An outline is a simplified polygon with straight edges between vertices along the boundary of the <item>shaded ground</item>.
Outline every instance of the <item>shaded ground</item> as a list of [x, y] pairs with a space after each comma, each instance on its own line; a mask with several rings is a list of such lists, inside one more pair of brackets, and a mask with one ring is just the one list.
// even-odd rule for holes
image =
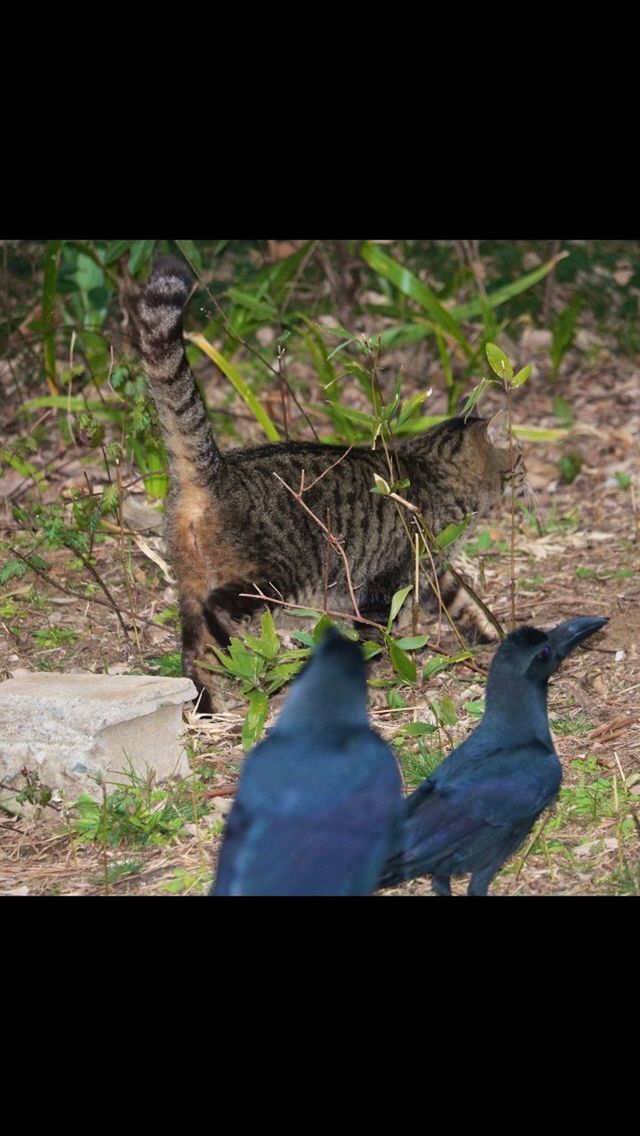
[[[539, 499], [539, 528], [531, 515], [520, 519], [516, 537], [517, 619], [545, 627], [578, 614], [609, 615], [607, 631], [572, 657], [551, 683], [550, 709], [555, 739], [565, 772], [563, 795], [534, 846], [522, 850], [494, 882], [493, 894], [634, 894], [640, 890], [640, 618], [638, 460], [640, 445], [640, 380], [637, 361], [585, 334], [564, 362], [560, 390], [574, 417], [562, 442], [525, 444], [530, 479]], [[0, 670], [7, 676], [23, 668], [125, 672], [162, 668], [176, 648], [175, 600], [159, 527], [138, 483], [130, 488], [124, 520], [141, 531], [136, 538], [111, 536], [95, 548], [98, 576], [91, 600], [64, 593], [84, 590], [87, 570], [71, 564], [68, 549], [47, 553], [47, 578], [18, 578], [0, 587]], [[220, 831], [242, 760], [240, 739], [245, 703], [230, 684], [227, 711], [207, 725], [188, 713], [189, 752], [208, 811], [168, 844], [138, 848], [77, 847], [59, 828], [70, 816], [50, 815], [33, 820], [0, 817], [0, 893], [62, 894], [138, 894], [200, 894], [209, 882]], [[9, 470], [0, 481], [0, 538], [16, 549], [25, 530], [13, 518], [11, 506], [63, 498], [71, 489], [99, 483], [103, 473], [80, 448], [62, 444], [54, 431], [32, 460], [37, 464], [52, 463], [47, 486], [36, 495], [32, 482]], [[404, 722], [432, 719], [427, 701], [449, 695], [458, 713], [457, 723], [443, 731], [444, 751], [462, 739], [477, 721], [463, 706], [483, 694], [478, 674], [463, 663], [404, 693], [411, 710], [391, 711], [381, 690], [370, 691], [374, 725], [391, 741]], [[507, 626], [509, 619], [509, 507], [478, 524], [461, 563], [488, 604]], [[538, 371], [513, 399], [517, 425], [559, 428], [557, 392], [544, 364], [547, 342], [528, 327], [518, 343], [501, 342], [519, 365], [538, 360]], [[390, 368], [403, 358], [408, 395], [419, 374], [436, 389], [429, 411], [443, 411], [437, 385], [438, 365], [420, 349], [386, 358]], [[569, 485], [559, 478], [559, 460], [581, 458], [580, 472]], [[414, 881], [392, 894], [429, 894], [427, 881]], [[207, 378], [211, 407], [221, 400], [222, 383]], [[254, 423], [238, 411], [238, 428], [257, 441]], [[19, 420], [5, 407], [7, 436], [20, 431]], [[474, 661], [485, 670], [494, 651], [482, 647]], [[455, 649], [453, 637], [443, 628], [442, 648]], [[482, 405], [483, 413], [500, 404], [491, 394]], [[388, 673], [380, 662], [371, 669], [375, 678]], [[113, 864], [123, 865], [121, 879], [114, 879]], [[271, 699], [276, 712], [283, 695]], [[109, 595], [122, 613], [117, 619]]]

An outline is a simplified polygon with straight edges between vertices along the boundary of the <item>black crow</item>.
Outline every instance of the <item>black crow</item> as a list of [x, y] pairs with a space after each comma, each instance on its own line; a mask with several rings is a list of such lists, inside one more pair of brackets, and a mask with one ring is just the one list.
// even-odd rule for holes
[[438, 895], [450, 895], [450, 876], [472, 872], [467, 895], [486, 895], [490, 882], [507, 859], [517, 850], [541, 813], [556, 799], [563, 773], [550, 736], [547, 713], [547, 682], [566, 656], [588, 636], [599, 630], [608, 620], [601, 617], [581, 617], [564, 622], [547, 633], [526, 625], [510, 633], [499, 647], [491, 665], [486, 688], [485, 711], [479, 726], [460, 744], [406, 801], [406, 817], [397, 849], [384, 866], [378, 886], [389, 887], [423, 874], [432, 874], [432, 886]]
[[404, 808], [400, 775], [393, 753], [368, 724], [365, 664], [361, 648], [330, 627], [310, 660], [298, 677], [273, 730], [247, 757], [223, 842], [213, 896], [314, 896], [365, 895], [374, 891], [382, 866], [395, 845]]

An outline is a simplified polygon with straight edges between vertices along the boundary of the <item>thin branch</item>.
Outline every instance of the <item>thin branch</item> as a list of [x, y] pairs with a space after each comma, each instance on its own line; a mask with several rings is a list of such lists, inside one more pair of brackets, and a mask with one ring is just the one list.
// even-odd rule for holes
[[332, 470], [344, 460], [348, 455], [353, 447], [352, 443], [345, 452], [333, 463], [322, 472], [313, 482], [306, 486], [303, 484], [304, 476], [304, 469], [302, 472], [300, 493], [308, 492]]

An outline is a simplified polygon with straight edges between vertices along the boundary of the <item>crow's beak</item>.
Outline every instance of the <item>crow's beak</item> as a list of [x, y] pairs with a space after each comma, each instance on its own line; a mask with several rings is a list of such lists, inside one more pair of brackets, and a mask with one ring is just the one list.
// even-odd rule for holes
[[586, 638], [602, 628], [608, 621], [608, 617], [597, 617], [579, 617], [562, 623], [547, 633], [549, 640], [555, 651], [563, 659], [580, 644]]

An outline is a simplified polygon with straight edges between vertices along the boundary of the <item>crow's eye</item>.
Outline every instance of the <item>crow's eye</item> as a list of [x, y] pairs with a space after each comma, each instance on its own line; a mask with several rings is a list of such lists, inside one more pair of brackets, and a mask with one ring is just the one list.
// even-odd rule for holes
[[544, 647], [538, 656], [539, 660], [546, 660], [550, 657], [552, 652], [551, 650], [551, 646], [548, 644], [544, 646]]

